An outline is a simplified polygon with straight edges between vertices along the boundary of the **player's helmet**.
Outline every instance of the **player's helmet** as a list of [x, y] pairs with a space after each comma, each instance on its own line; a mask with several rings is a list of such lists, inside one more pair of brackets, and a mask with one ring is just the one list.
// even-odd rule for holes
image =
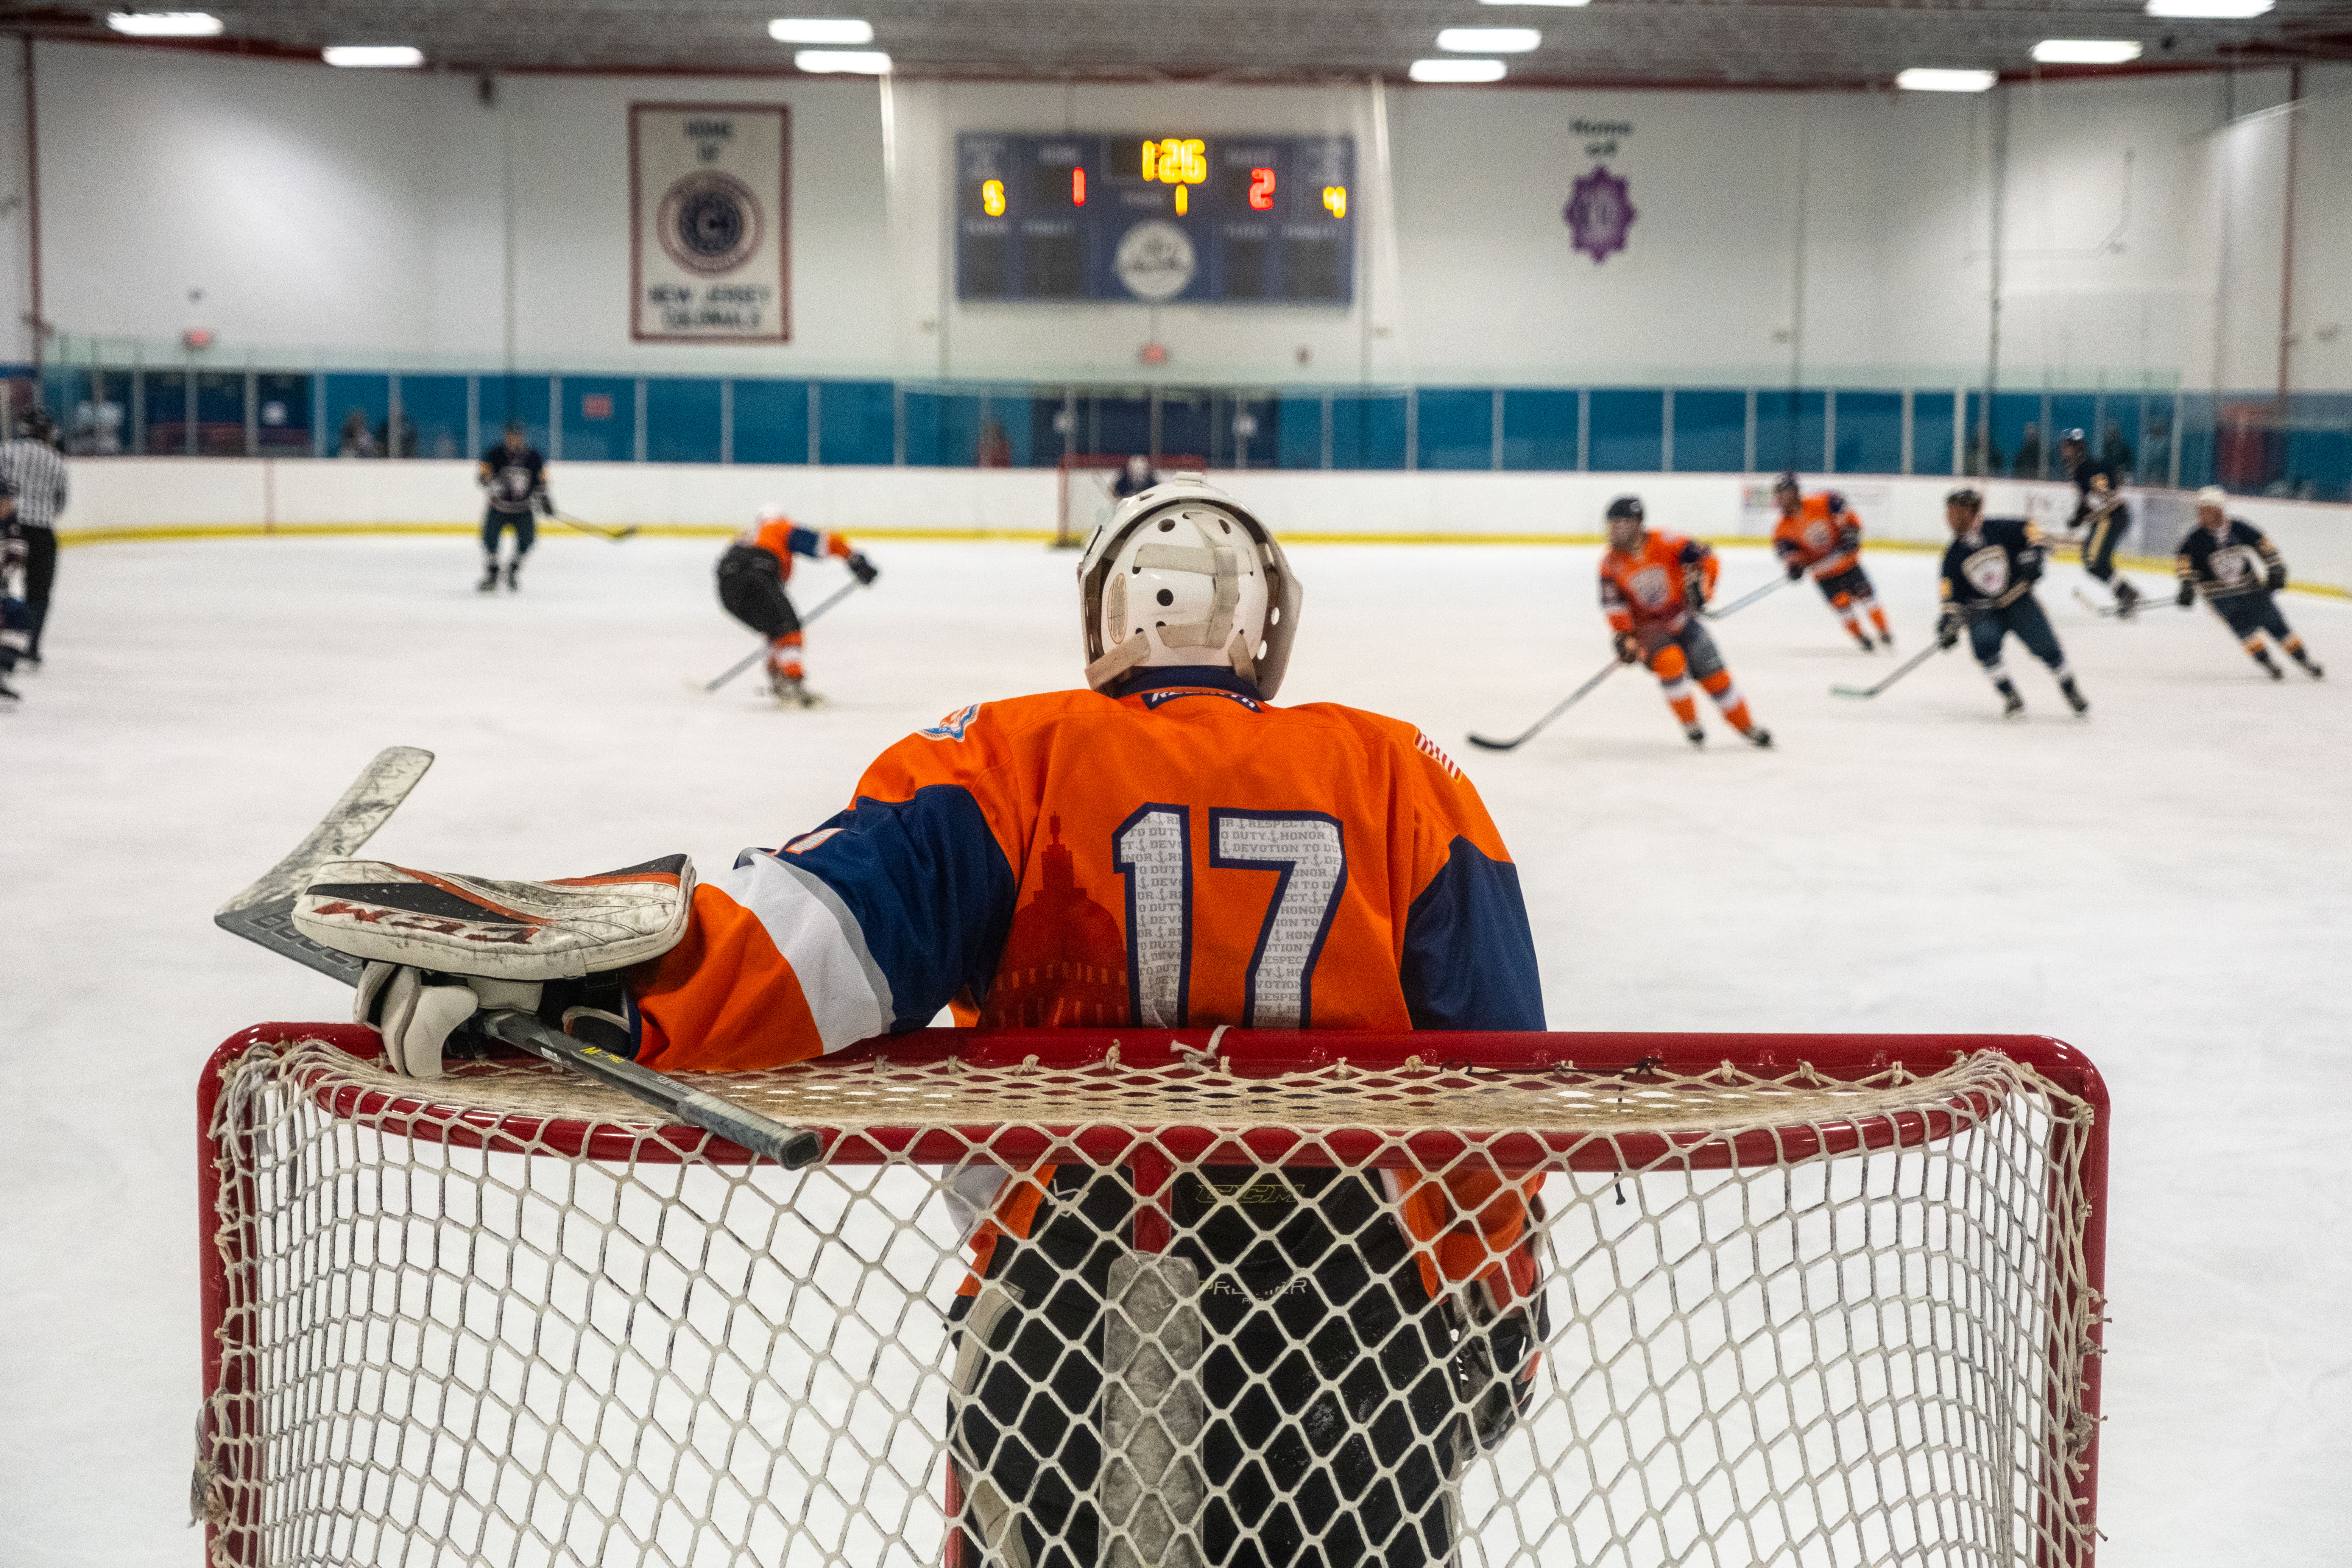
[[2085, 431], [2078, 426], [2062, 431], [2059, 439], [2061, 447], [2070, 445], [2087, 447]]
[[1133, 668], [1224, 665], [1255, 683], [1262, 698], [1274, 699], [1284, 679], [1303, 595], [1276, 539], [1234, 499], [1193, 476], [1176, 476], [1125, 500], [1090, 539], [1077, 569], [1087, 679], [1093, 689], [1107, 690]]
[[1798, 476], [1793, 472], [1784, 472], [1775, 480], [1772, 492], [1776, 499], [1781, 494], [1789, 492], [1801, 493], [1801, 486]]
[[1607, 534], [1612, 547], [1622, 551], [1631, 550], [1639, 541], [1645, 528], [1645, 513], [1643, 502], [1637, 496], [1626, 495], [1616, 498], [1610, 502], [1605, 516]]
[[1946, 504], [1963, 507], [1972, 512], [1981, 510], [1982, 498], [1979, 492], [1972, 488], [1960, 488], [1948, 492], [1946, 498]]
[[53, 442], [55, 434], [55, 421], [45, 407], [34, 405], [24, 412], [17, 419], [17, 433], [21, 437], [44, 442]]

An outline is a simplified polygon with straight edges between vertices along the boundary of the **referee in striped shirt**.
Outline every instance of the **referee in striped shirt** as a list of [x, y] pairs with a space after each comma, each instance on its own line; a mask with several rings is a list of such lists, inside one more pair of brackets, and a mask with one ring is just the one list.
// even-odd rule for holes
[[67, 467], [57, 447], [54, 422], [44, 407], [33, 406], [17, 417], [14, 437], [0, 443], [0, 477], [13, 490], [16, 500], [16, 523], [26, 546], [26, 598], [30, 618], [24, 660], [36, 669], [41, 666], [41, 639], [55, 575], [57, 554], [56, 520], [68, 501]]

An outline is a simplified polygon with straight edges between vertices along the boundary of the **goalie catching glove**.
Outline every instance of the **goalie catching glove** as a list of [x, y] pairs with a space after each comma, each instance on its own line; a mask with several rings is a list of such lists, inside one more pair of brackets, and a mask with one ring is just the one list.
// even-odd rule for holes
[[540, 882], [515, 882], [418, 871], [374, 860], [329, 862], [298, 900], [292, 917], [297, 930], [320, 945], [369, 961], [355, 994], [354, 1020], [379, 1029], [392, 1070], [414, 1078], [439, 1077], [448, 1040], [479, 1010], [512, 1009], [530, 1013], [583, 1042], [625, 1056], [633, 1055], [636, 1021], [622, 979], [625, 969], [667, 952], [683, 938], [696, 883], [690, 860], [680, 854], [599, 875]]

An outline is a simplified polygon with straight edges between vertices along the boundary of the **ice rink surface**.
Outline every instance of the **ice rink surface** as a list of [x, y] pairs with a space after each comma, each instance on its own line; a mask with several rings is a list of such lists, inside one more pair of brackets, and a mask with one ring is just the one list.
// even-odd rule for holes
[[[2210, 612], [2155, 608], [2134, 625], [2095, 618], [2069, 596], [2079, 569], [2054, 565], [2043, 595], [2095, 710], [2070, 719], [2044, 672], [2011, 646], [2029, 719], [2009, 723], [1965, 652], [1940, 657], [1874, 702], [1831, 697], [1892, 667], [1852, 649], [1809, 585], [1773, 595], [1716, 629], [1731, 669], [1780, 746], [1765, 754], [1717, 737], [1694, 754], [1644, 674], [1627, 670], [1521, 752], [1493, 757], [1461, 743], [1465, 729], [1513, 734], [1607, 659], [1588, 549], [1318, 546], [1294, 552], [1307, 600], [1285, 701], [1339, 700], [1419, 722], [1475, 779], [1522, 870], [1555, 1028], [2036, 1032], [2076, 1044], [2105, 1069], [2115, 1100], [2101, 1560], [2135, 1568], [2335, 1568], [2352, 1527], [2352, 1146], [2337, 1113], [2352, 1100], [2352, 1037], [2341, 999], [2352, 900], [2352, 604], [2290, 595], [2285, 610], [2340, 679], [2263, 680]], [[212, 1046], [253, 1021], [344, 1016], [349, 992], [213, 930], [211, 910], [285, 853], [383, 744], [427, 746], [440, 761], [371, 849], [409, 863], [521, 878], [583, 874], [684, 849], [712, 868], [839, 810], [866, 759], [962, 703], [1080, 683], [1070, 556], [1024, 544], [875, 543], [883, 579], [812, 629], [809, 680], [835, 700], [821, 713], [776, 712], [750, 677], [715, 698], [689, 690], [752, 646], [714, 603], [715, 540], [549, 541], [519, 595], [477, 595], [470, 544], [435, 538], [266, 540], [103, 546], [66, 556], [46, 671], [1, 725], [7, 1132], [0, 1180], [0, 1563], [141, 1567], [196, 1562], [184, 1509], [198, 1390], [194, 1080]], [[1932, 557], [1867, 556], [1909, 652], [1932, 621]], [[1769, 579], [1760, 551], [1727, 552], [1724, 597]], [[795, 577], [803, 606], [845, 578], [829, 563]]]

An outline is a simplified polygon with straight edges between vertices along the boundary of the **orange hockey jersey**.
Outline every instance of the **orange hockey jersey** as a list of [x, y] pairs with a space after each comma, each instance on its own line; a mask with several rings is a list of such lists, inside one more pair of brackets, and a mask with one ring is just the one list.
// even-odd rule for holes
[[1785, 563], [1811, 570], [1817, 579], [1827, 579], [1850, 570], [1857, 563], [1863, 524], [1840, 493], [1825, 490], [1803, 498], [1798, 516], [1780, 518], [1772, 533], [1775, 550]]
[[1543, 1017], [1535, 958], [1515, 868], [1474, 789], [1438, 748], [1409, 725], [1334, 704], [1274, 708], [1228, 669], [1148, 669], [1116, 697], [1081, 689], [969, 707], [892, 746], [866, 770], [849, 810], [776, 849], [754, 849], [698, 889], [686, 938], [633, 984], [640, 1059], [662, 1068], [739, 1068], [783, 1063], [927, 1024], [950, 999], [968, 998], [985, 1025], [1541, 1029]]
[[1618, 633], [1646, 629], [1665, 633], [1678, 632], [1686, 624], [1690, 609], [1711, 595], [1720, 566], [1710, 547], [1683, 536], [1652, 531], [1646, 533], [1638, 550], [1630, 554], [1612, 549], [1603, 552], [1600, 564], [1601, 604], [1611, 626]]
[[730, 557], [742, 551], [759, 551], [774, 558], [778, 580], [788, 583], [792, 574], [793, 555], [846, 558], [854, 552], [848, 540], [838, 534], [809, 529], [781, 517], [758, 521], [736, 534], [727, 552]]

